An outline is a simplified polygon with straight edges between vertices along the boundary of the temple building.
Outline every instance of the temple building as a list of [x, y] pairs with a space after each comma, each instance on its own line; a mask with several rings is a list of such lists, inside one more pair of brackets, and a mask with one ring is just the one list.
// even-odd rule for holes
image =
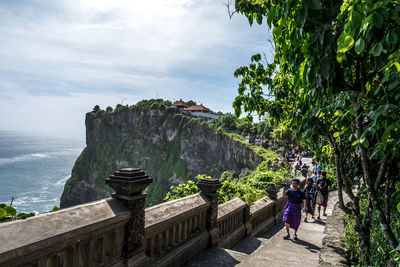
[[177, 101], [170, 106], [173, 107], [177, 109], [183, 114], [205, 119], [211, 121], [215, 121], [219, 119], [220, 115], [216, 114], [208, 108], [203, 106], [204, 105], [196, 105], [190, 106], [180, 99], [181, 100]]

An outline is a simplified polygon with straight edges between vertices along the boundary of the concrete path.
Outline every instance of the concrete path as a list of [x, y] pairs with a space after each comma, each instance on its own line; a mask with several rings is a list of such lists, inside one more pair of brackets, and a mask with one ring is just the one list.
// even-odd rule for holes
[[[321, 216], [321, 220], [314, 220], [309, 217], [309, 223], [302, 221], [298, 230], [298, 241], [293, 240], [293, 229], [290, 230], [291, 236], [291, 240], [284, 240], [283, 237], [287, 234], [283, 222], [277, 225], [267, 232], [258, 237], [253, 237], [249, 236], [242, 240], [231, 249], [215, 248], [206, 249], [184, 266], [189, 267], [198, 267], [209, 266], [228, 267], [239, 266], [243, 267], [286, 266], [308, 266], [306, 267], [318, 266], [319, 259], [319, 255], [322, 245], [322, 239], [327, 217]], [[330, 192], [327, 212], [328, 216], [332, 213], [334, 206], [338, 200], [337, 192]], [[304, 163], [311, 167], [311, 159], [304, 159]]]
[[[286, 230], [282, 222], [280, 231], [251, 254], [237, 266], [252, 266], [250, 267], [264, 266], [318, 266], [319, 254], [322, 244], [323, 233], [326, 222], [326, 217], [321, 217], [321, 220], [308, 220], [312, 222], [305, 223], [303, 220], [298, 231], [298, 236], [299, 240], [296, 241], [291, 238], [290, 240], [284, 240], [283, 238], [286, 234]], [[330, 198], [328, 204], [327, 214], [330, 215], [334, 206], [337, 201], [337, 193], [330, 193]], [[291, 228], [291, 237], [293, 237], [293, 231]]]

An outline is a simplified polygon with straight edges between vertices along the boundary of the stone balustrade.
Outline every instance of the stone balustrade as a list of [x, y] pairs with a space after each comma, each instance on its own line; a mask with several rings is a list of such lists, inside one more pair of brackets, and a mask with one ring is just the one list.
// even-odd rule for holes
[[0, 266], [71, 266], [109, 266], [121, 260], [123, 256], [124, 228], [129, 219], [129, 209], [116, 199], [109, 198], [53, 212], [41, 214], [22, 221], [7, 222], [0, 224]]
[[145, 214], [145, 239], [144, 246], [146, 255], [150, 258], [150, 264], [157, 266], [176, 266], [184, 263], [198, 252], [207, 247], [208, 243], [207, 218], [207, 211], [210, 206], [210, 201], [198, 193], [190, 196], [180, 199], [160, 204], [146, 209]]
[[276, 203], [267, 197], [265, 197], [253, 203], [250, 208], [250, 215], [249, 222], [252, 226], [251, 235], [256, 237], [257, 235], [267, 231], [272, 228], [276, 224], [275, 217], [275, 211]]
[[[219, 239], [218, 246], [225, 248], [229, 248], [233, 247], [236, 243], [246, 236], [247, 231], [244, 218], [247, 210], [247, 205], [243, 199], [236, 198], [229, 201], [218, 206], [217, 226], [219, 230]], [[246, 214], [247, 219], [249, 214]]]
[[118, 171], [105, 180], [115, 191], [113, 197], [53, 212], [41, 214], [24, 220], [4, 223], [0, 224], [0, 266], [46, 266], [155, 266], [178, 266], [182, 265], [206, 247], [215, 246], [230, 248], [246, 236], [251, 235], [255, 236], [268, 230], [281, 221], [287, 199], [280, 190], [275, 201], [266, 196], [250, 206], [240, 197], [218, 205], [218, 190], [221, 185], [217, 179], [203, 179], [197, 183], [202, 192], [184, 198], [164, 203], [145, 209], [145, 194], [141, 193], [152, 180], [139, 169], [128, 168]]

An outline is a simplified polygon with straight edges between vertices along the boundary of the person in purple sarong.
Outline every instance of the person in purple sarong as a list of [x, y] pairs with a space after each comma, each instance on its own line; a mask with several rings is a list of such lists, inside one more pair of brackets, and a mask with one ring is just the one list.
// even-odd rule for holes
[[283, 222], [285, 222], [285, 226], [286, 228], [287, 234], [283, 239], [290, 239], [290, 234], [289, 230], [290, 228], [294, 229], [294, 239], [297, 240], [297, 231], [299, 227], [301, 220], [301, 205], [305, 200], [305, 195], [304, 191], [299, 188], [299, 183], [300, 183], [299, 179], [293, 179], [291, 183], [291, 187], [285, 191], [285, 195], [289, 198], [285, 206], [283, 218]]

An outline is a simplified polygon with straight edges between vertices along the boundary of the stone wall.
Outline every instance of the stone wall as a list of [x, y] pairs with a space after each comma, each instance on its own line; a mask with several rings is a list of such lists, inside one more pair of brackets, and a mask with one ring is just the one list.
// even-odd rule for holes
[[345, 237], [345, 213], [340, 208], [337, 202], [332, 212], [332, 215], [328, 216], [327, 221], [324, 232], [322, 243], [322, 248], [320, 252], [319, 266], [323, 267], [328, 266], [348, 266], [350, 265], [347, 258], [347, 253], [344, 239]]
[[144, 204], [146, 195], [141, 193], [152, 180], [139, 169], [128, 168], [116, 172], [105, 181], [116, 191], [112, 198], [105, 199], [35, 216], [26, 220], [3, 223], [0, 228], [0, 240], [8, 241], [0, 243], [0, 266], [100, 266], [180, 266], [207, 247], [216, 246], [230, 248], [247, 235], [255, 235], [268, 230], [280, 222], [283, 207], [287, 200], [280, 189], [276, 200], [265, 197], [249, 207], [243, 199], [237, 198], [218, 206], [218, 195], [217, 191], [221, 184], [217, 179], [201, 179], [198, 184], [201, 192], [184, 198], [160, 204], [146, 209]]

